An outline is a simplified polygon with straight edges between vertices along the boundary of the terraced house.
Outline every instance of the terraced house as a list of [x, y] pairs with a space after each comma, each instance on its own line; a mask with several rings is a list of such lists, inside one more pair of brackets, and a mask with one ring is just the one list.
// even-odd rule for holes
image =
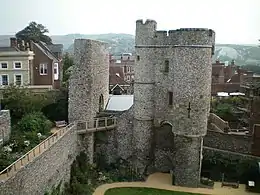
[[61, 76], [62, 64], [61, 59], [63, 46], [58, 44], [54, 44], [49, 46], [42, 42], [36, 43], [32, 42], [28, 43], [21, 42], [21, 44], [18, 44], [16, 38], [10, 38], [10, 46], [6, 47], [0, 47], [0, 81], [1, 87], [3, 87], [11, 84], [31, 87], [32, 88], [40, 88], [55, 89], [60, 88], [61, 82]]
[[0, 50], [0, 82], [1, 86], [4, 86], [12, 84], [17, 85], [30, 85], [31, 83], [31, 74], [30, 70], [32, 65], [32, 61], [34, 57], [34, 52], [30, 51], [31, 50], [21, 51], [19, 50], [14, 47], [1, 47]]

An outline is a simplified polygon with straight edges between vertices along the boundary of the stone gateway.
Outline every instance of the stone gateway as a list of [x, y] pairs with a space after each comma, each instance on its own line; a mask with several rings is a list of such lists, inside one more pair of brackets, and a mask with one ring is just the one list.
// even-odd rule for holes
[[[211, 85], [211, 63], [215, 42], [215, 32], [210, 29], [188, 28], [166, 31], [156, 31], [157, 23], [153, 20], [136, 20], [136, 35], [135, 39], [136, 49], [134, 92], [134, 106], [119, 116], [117, 128], [111, 132], [107, 132], [108, 142], [99, 148], [106, 157], [107, 161], [112, 162], [120, 158], [130, 161], [135, 168], [143, 175], [149, 174], [155, 171], [173, 172], [175, 176], [175, 185], [198, 187], [200, 180], [203, 140], [207, 130], [207, 121], [210, 109]], [[108, 67], [107, 52], [105, 46], [100, 42], [88, 40], [75, 40], [75, 69], [70, 84], [69, 117], [71, 121], [80, 120], [90, 120], [100, 109], [100, 104], [105, 105], [108, 97]], [[87, 134], [83, 142], [91, 158], [95, 150], [93, 134]]]

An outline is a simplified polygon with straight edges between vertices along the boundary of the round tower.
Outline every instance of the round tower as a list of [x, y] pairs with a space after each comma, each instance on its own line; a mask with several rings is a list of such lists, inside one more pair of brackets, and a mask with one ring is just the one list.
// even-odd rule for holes
[[207, 132], [207, 122], [210, 109], [211, 90], [212, 60], [211, 58], [213, 53], [215, 38], [215, 34], [212, 30], [206, 29], [180, 29], [169, 33], [169, 37], [175, 37], [169, 40], [175, 40], [170, 44], [173, 46], [170, 50], [173, 74], [168, 81], [171, 83], [173, 96], [172, 113], [168, 118], [172, 125], [172, 130], [175, 136], [174, 142], [175, 146], [175, 157], [176, 161], [174, 173], [176, 185], [179, 185], [193, 187], [198, 187], [200, 180], [201, 165], [203, 144], [203, 138]]
[[138, 20], [136, 23], [136, 35], [135, 39], [136, 49], [136, 58], [134, 70], [135, 71], [134, 92], [134, 113], [133, 144], [135, 148], [134, 153], [135, 165], [141, 173], [145, 172], [147, 167], [150, 163], [150, 158], [152, 135], [154, 112], [154, 104], [153, 100], [154, 94], [154, 65], [151, 63], [154, 56], [151, 48], [150, 50], [148, 46], [153, 45], [153, 40], [156, 29], [156, 22], [152, 20], [146, 20], [144, 24], [142, 20]]

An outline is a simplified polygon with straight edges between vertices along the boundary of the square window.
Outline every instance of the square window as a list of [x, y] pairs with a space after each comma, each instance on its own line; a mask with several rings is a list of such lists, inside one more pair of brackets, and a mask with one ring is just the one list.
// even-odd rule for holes
[[7, 69], [8, 67], [8, 63], [6, 62], [1, 62], [1, 68], [3, 69]]
[[8, 75], [1, 75], [1, 84], [4, 85], [8, 85], [9, 83], [8, 79]]
[[22, 75], [15, 75], [15, 85], [19, 85], [18, 86], [22, 85]]
[[17, 69], [21, 69], [22, 67], [22, 63], [20, 62], [14, 62], [14, 68]]

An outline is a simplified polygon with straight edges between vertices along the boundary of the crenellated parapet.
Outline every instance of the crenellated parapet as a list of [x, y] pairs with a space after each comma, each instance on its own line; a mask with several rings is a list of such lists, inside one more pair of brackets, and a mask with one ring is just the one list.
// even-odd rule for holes
[[148, 46], [161, 47], [174, 46], [179, 47], [177, 46], [204, 47], [214, 47], [215, 41], [215, 33], [212, 29], [202, 28], [182, 28], [174, 30], [164, 31], [160, 31], [162, 30], [157, 31], [157, 25], [156, 21], [152, 20], [146, 20], [145, 22], [142, 20], [137, 20], [136, 23], [136, 47]]

